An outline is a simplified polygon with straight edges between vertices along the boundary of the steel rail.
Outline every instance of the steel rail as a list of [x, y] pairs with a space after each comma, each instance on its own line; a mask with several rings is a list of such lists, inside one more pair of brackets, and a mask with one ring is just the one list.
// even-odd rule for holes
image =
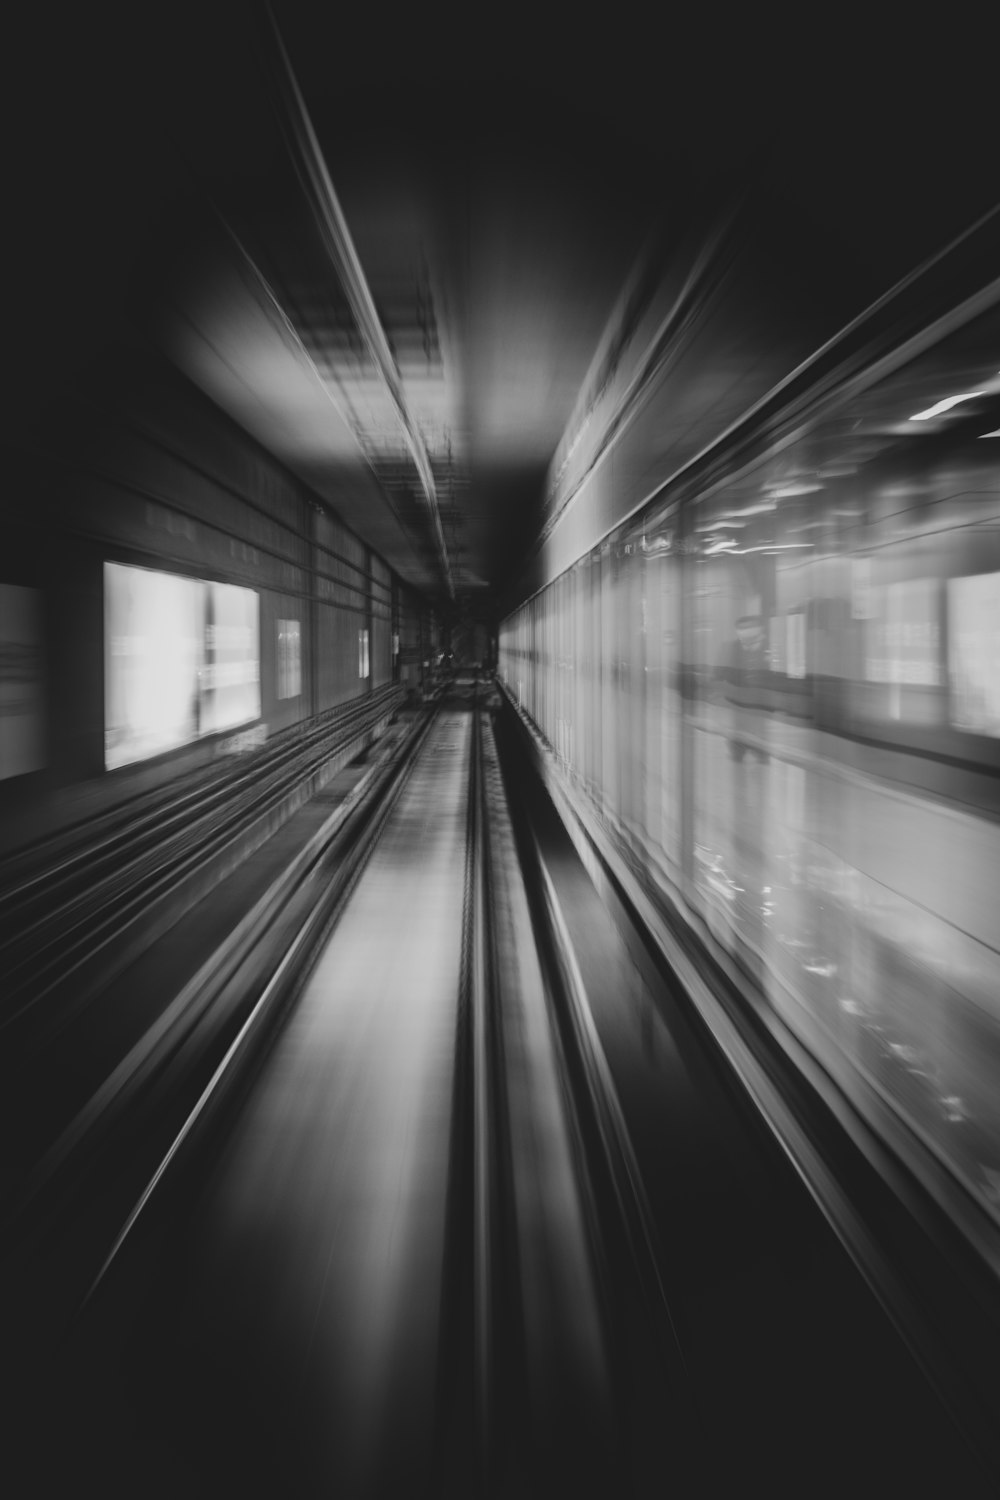
[[[296, 725], [273, 740], [243, 773], [234, 777], [231, 762], [223, 766], [216, 760], [192, 773], [194, 785], [186, 784], [179, 792], [171, 783], [146, 794], [140, 793], [123, 804], [0, 859], [0, 875], [7, 884], [0, 891], [0, 918], [6, 910], [21, 908], [78, 874], [85, 874], [88, 883], [92, 883], [96, 861], [118, 859], [125, 844], [136, 839], [148, 826], [162, 832], [173, 824], [188, 821], [201, 805], [208, 807], [231, 797], [234, 785], [249, 785], [326, 741], [335, 742], [340, 731], [349, 739], [349, 731], [373, 708], [385, 706], [386, 710], [402, 696], [398, 689], [390, 687], [348, 705], [342, 713], [311, 726]], [[66, 851], [63, 856], [45, 861], [45, 850]], [[36, 865], [34, 873], [27, 873], [33, 861]]]
[[[371, 799], [353, 810], [361, 824], [356, 841], [336, 875], [310, 909], [230, 1043], [118, 1231], [78, 1310], [78, 1318], [86, 1311], [130, 1240], [160, 1187], [182, 1157], [196, 1147], [199, 1129], [230, 1099], [296, 999], [346, 907], [388, 820], [414, 769], [437, 714], [435, 706], [408, 747], [404, 757]], [[327, 855], [329, 840], [321, 838], [318, 847], [309, 849], [305, 868], [298, 872], [292, 890], [280, 893], [283, 906]], [[254, 952], [241, 956], [241, 967], [253, 960]]]
[[152, 1089], [165, 1065], [192, 1040], [207, 1017], [215, 1029], [224, 1019], [226, 991], [253, 958], [256, 963], [280, 922], [320, 867], [334, 856], [339, 843], [348, 842], [357, 825], [375, 808], [394, 774], [392, 759], [400, 761], [417, 750], [434, 717], [430, 714], [393, 753], [388, 765], [376, 762], [273, 881], [249, 911], [169, 1003], [68, 1124], [28, 1176], [23, 1202], [38, 1196], [79, 1155], [81, 1146], [105, 1137], [143, 1090]]
[[472, 853], [471, 886], [470, 1020], [472, 1029], [472, 1059], [474, 1195], [473, 1270], [475, 1416], [480, 1484], [484, 1492], [491, 1472], [494, 1442], [493, 1419], [494, 1371], [494, 1253], [496, 1226], [495, 1177], [493, 1169], [496, 1102], [491, 1071], [490, 1000], [489, 957], [491, 949], [486, 879], [486, 842], [487, 836], [481, 715], [477, 683], [474, 697], [470, 805]]
[[[302, 783], [319, 775], [332, 756], [343, 754], [367, 731], [352, 723], [330, 741], [296, 746], [275, 764], [245, 776], [235, 794], [225, 784], [206, 797], [207, 806], [192, 826], [193, 809], [184, 807], [167, 821], [181, 826], [166, 839], [147, 840], [124, 865], [115, 859], [107, 878], [95, 887], [92, 879], [82, 891], [71, 891], [65, 902], [18, 926], [18, 931], [0, 945], [14, 951], [5, 966], [8, 1008], [0, 1021], [0, 1030], [8, 1028], [148, 913], [153, 907], [241, 839], [254, 838]], [[90, 991], [85, 987], [74, 996], [73, 1011], [80, 1009]]]

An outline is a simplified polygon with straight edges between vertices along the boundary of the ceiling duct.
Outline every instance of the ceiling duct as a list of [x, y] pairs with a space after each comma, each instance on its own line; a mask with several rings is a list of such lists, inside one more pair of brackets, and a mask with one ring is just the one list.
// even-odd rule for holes
[[401, 427], [404, 439], [419, 477], [420, 488], [426, 504], [441, 571], [449, 599], [454, 600], [455, 592], [450, 562], [441, 523], [434, 478], [424, 441], [408, 410], [399, 373], [290, 62], [270, 6], [265, 1], [263, 8], [270, 34], [265, 64], [273, 85], [280, 127], [319, 229], [323, 246], [334, 268], [367, 349], [386, 390]]

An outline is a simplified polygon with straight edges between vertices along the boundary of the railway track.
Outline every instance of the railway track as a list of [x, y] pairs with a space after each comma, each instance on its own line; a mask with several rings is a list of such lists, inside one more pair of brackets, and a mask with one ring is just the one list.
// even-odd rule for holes
[[[390, 1493], [405, 1475], [418, 1474], [437, 1493], [491, 1493], [501, 1480], [566, 1470], [566, 1438], [573, 1430], [580, 1473], [611, 1475], [616, 1435], [599, 1267], [601, 1252], [561, 1048], [535, 947], [529, 898], [521, 878], [490, 722], [473, 691], [441, 705], [369, 818], [346, 873], [316, 904], [141, 1187], [132, 1171], [133, 1203], [90, 1277], [59, 1357], [65, 1413], [103, 1483], [126, 1487], [150, 1437], [151, 1409], [136, 1391], [157, 1392], [157, 1417], [180, 1466], [208, 1477], [214, 1493], [273, 1493], [278, 1471], [305, 1489], [320, 1475], [357, 1493]], [[207, 1427], [196, 1411], [203, 1391], [191, 1368], [214, 1369], [219, 1347], [241, 1347], [242, 1372], [225, 1377], [267, 1392], [269, 1443], [222, 1416]], [[114, 1389], [134, 1419], [107, 1429], [107, 1392]], [[94, 1371], [102, 1416], [80, 1390], [81, 1367]], [[122, 1368], [142, 1369], [135, 1389], [122, 1391]]]
[[268, 834], [296, 803], [321, 786], [332, 765], [399, 704], [399, 690], [390, 690], [303, 735], [283, 740], [243, 769], [231, 762], [173, 790], [144, 798], [137, 807], [121, 809], [65, 836], [4, 860], [0, 896], [0, 965], [5, 979], [0, 1028], [19, 1051], [40, 1046], [91, 1001], [108, 979], [110, 964], [120, 971], [135, 955], [136, 943], [149, 942], [150, 913], [170, 899], [169, 917], [175, 920], [188, 885], [188, 902], [206, 894], [206, 871], [217, 880], [227, 849], [239, 856]]
[[[877, 1389], [897, 1381], [902, 1412], [923, 1399], [845, 1263], [822, 1235], [808, 1197], [746, 1120], [746, 1109], [669, 999], [652, 999], [603, 924], [596, 898], [528, 799], [513, 795], [519, 769], [510, 734], [497, 735], [476, 686], [447, 694], [367, 805], [349, 848], [303, 872], [295, 929], [208, 1075], [182, 1069], [160, 1093], [177, 1111], [116, 1183], [114, 1214], [106, 1204], [68, 1324], [33, 1407], [64, 1433], [65, 1451], [45, 1454], [45, 1484], [84, 1474], [109, 1494], [157, 1493], [486, 1496], [562, 1493], [661, 1494], [667, 1478], [686, 1494], [723, 1494], [742, 1454], [760, 1471], [754, 1436], [761, 1399], [787, 1403], [814, 1443], [838, 1416], [836, 1360], [859, 1330]], [[799, 1282], [777, 1283], [767, 1266], [773, 1252], [813, 1263], [848, 1330], [802, 1306]], [[802, 1389], [788, 1352], [807, 1337], [831, 1364], [820, 1411], [800, 1409]], [[883, 1463], [897, 1463], [899, 1443], [872, 1412], [864, 1434]], [[797, 1446], [767, 1459], [779, 1493], [800, 1462]], [[728, 1381], [727, 1368], [758, 1369], [758, 1391]], [[729, 1196], [693, 1212], [721, 1171]], [[741, 1213], [740, 1239], [729, 1247], [719, 1226]], [[746, 1214], [753, 1193], [765, 1204], [759, 1224]], [[710, 1311], [718, 1300], [731, 1309], [732, 1328]], [[767, 1325], [778, 1355], [761, 1343]]]

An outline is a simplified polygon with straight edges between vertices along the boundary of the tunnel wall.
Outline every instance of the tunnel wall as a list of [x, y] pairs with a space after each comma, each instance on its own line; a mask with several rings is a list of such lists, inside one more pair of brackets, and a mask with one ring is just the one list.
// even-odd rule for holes
[[[191, 772], [223, 753], [253, 753], [253, 747], [356, 700], [392, 679], [391, 596], [396, 586], [415, 619], [424, 609], [378, 557], [304, 486], [175, 371], [146, 349], [118, 349], [89, 372], [87, 381], [62, 389], [8, 459], [8, 510], [1, 577], [5, 612], [27, 598], [38, 615], [29, 641], [20, 625], [6, 626], [4, 687], [5, 763], [0, 783], [1, 847], [7, 850]], [[232, 727], [112, 769], [105, 769], [105, 563], [248, 590], [257, 598], [260, 713]], [[368, 632], [367, 664], [364, 659], [360, 632]]]

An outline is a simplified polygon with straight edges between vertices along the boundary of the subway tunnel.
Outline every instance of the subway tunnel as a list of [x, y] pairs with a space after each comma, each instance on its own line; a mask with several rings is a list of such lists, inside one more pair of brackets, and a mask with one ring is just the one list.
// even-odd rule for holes
[[966, 44], [829, 22], [819, 42], [764, 16], [733, 25], [677, 16], [663, 39], [642, 12], [401, 15], [282, 2], [23, 17], [12, 29], [5, 109], [5, 493], [0, 533], [0, 980], [5, 1491], [13, 1496], [698, 1496], [996, 1492], [1000, 1240], [1000, 216], [989, 157], [991, 92]]

